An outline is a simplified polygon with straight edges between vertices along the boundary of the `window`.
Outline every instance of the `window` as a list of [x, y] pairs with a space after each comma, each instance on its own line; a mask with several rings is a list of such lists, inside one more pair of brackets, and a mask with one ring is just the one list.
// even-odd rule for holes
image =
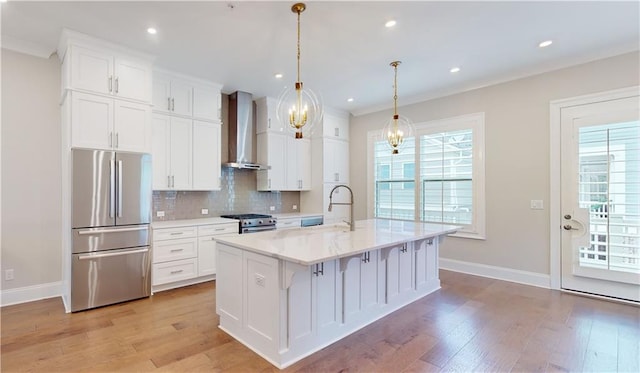
[[484, 115], [480, 113], [426, 123], [416, 124], [416, 138], [407, 139], [404, 147], [397, 156], [392, 154], [385, 141], [380, 139], [380, 133], [372, 131], [369, 135], [370, 154], [375, 172], [370, 179], [372, 200], [370, 214], [375, 217], [410, 220], [458, 225], [464, 227], [456, 235], [461, 237], [484, 238], [484, 158]]

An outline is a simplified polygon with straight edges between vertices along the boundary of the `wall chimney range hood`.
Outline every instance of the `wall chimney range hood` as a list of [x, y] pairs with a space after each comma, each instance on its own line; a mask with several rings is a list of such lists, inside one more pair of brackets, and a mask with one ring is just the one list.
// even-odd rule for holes
[[256, 170], [266, 170], [270, 168], [269, 166], [257, 164], [253, 154], [255, 134], [253, 103], [252, 94], [246, 92], [239, 91], [232, 93], [229, 97], [229, 143], [228, 147], [229, 153], [229, 162], [222, 165], [225, 167]]

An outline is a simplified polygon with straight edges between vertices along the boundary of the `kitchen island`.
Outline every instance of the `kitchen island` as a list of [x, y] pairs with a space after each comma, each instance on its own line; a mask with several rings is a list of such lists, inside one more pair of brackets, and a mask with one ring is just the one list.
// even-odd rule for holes
[[345, 225], [323, 226], [257, 233], [217, 239], [218, 268], [216, 290], [216, 311], [220, 318], [220, 328], [279, 368], [284, 368], [396, 310], [439, 289], [438, 266], [438, 245], [444, 236], [457, 230], [458, 226], [377, 219], [357, 221], [355, 232]]

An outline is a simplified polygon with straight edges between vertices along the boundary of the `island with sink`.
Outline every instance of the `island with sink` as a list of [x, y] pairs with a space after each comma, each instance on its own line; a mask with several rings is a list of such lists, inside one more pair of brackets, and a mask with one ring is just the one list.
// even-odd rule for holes
[[381, 219], [356, 221], [352, 231], [348, 224], [320, 226], [217, 238], [216, 310], [220, 320], [220, 328], [279, 368], [284, 368], [396, 310], [439, 289], [438, 262], [438, 246], [444, 236], [459, 230], [459, 226]]

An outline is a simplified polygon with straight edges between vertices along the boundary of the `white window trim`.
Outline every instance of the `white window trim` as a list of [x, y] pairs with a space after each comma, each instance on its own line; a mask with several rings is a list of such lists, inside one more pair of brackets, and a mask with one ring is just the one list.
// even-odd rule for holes
[[[485, 178], [485, 148], [484, 111], [450, 118], [418, 123], [415, 125], [417, 137], [424, 134], [453, 131], [473, 128], [473, 190], [474, 202], [473, 223], [471, 229], [465, 229], [449, 236], [454, 237], [477, 239], [486, 239], [486, 211]], [[367, 145], [367, 217], [372, 218], [374, 214], [374, 158], [374, 143], [383, 139], [381, 130], [372, 130], [367, 133], [368, 140]], [[420, 219], [419, 197], [416, 193], [415, 203], [416, 221]], [[418, 165], [419, 157], [419, 141], [416, 141], [416, 159], [414, 164]], [[416, 186], [420, 185], [416, 179]]]

